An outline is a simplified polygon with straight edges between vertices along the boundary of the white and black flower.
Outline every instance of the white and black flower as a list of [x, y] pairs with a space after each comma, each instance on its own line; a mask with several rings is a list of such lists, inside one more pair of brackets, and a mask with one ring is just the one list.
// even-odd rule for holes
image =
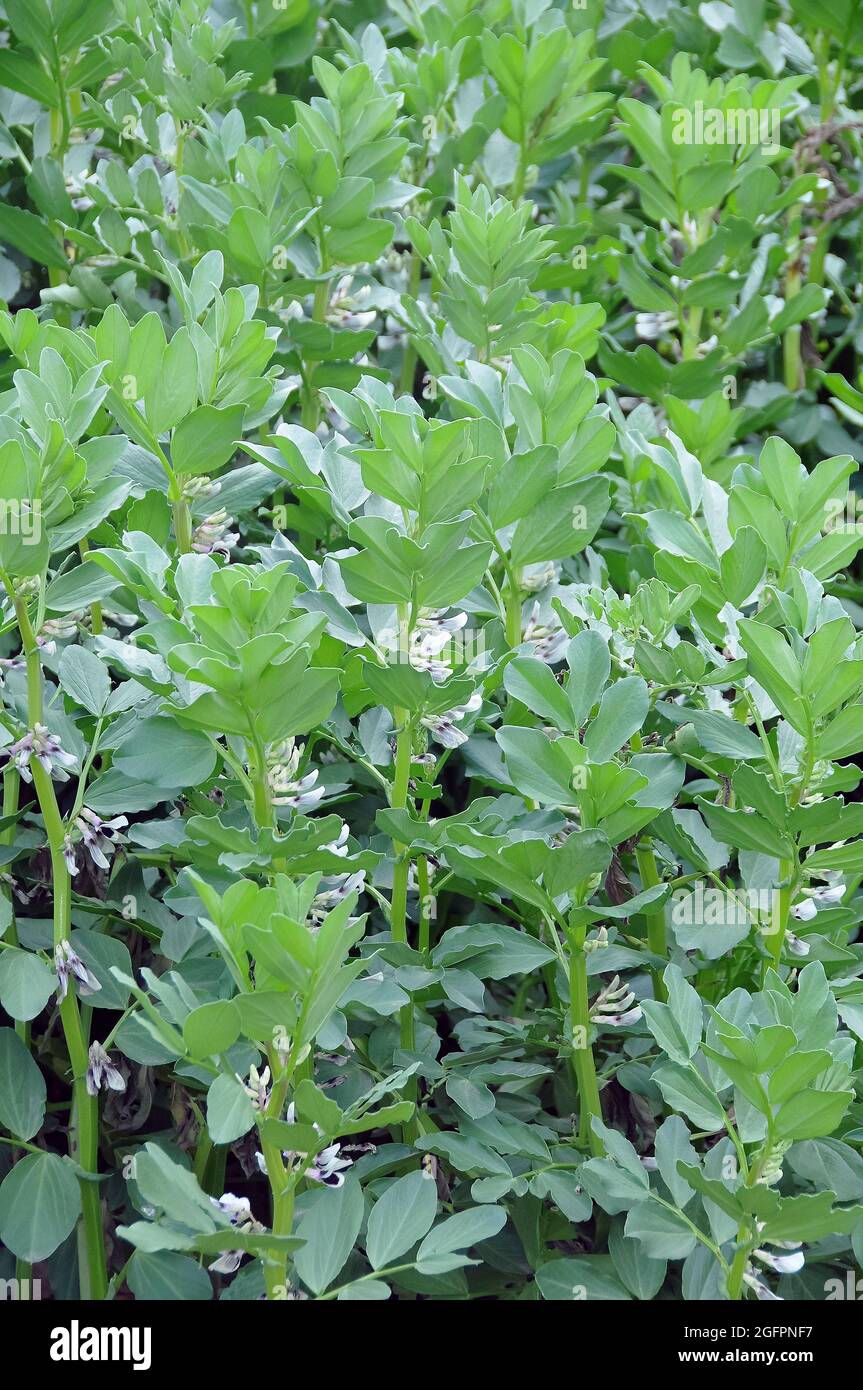
[[100, 990], [101, 984], [73, 949], [68, 939], [64, 939], [55, 948], [54, 954], [55, 966], [58, 982], [58, 997], [61, 1002], [66, 997], [70, 978], [76, 981], [79, 995], [86, 997]]
[[112, 1063], [109, 1055], [99, 1042], [93, 1042], [89, 1048], [86, 1081], [87, 1092], [93, 1097], [102, 1089], [124, 1092], [127, 1084], [120, 1070]]
[[37, 722], [33, 729], [27, 732], [23, 737], [3, 751], [15, 766], [25, 781], [32, 782], [31, 762], [35, 758], [47, 774], [62, 782], [68, 780], [68, 769], [75, 767], [77, 761], [75, 757], [64, 750], [59, 737], [49, 731], [45, 725]]

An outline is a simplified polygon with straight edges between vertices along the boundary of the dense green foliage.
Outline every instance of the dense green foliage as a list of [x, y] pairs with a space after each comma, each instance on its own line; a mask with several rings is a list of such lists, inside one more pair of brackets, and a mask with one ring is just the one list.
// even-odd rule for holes
[[3, 796], [0, 843], [0, 1278], [38, 1278], [55, 1299], [828, 1299], [847, 1296], [863, 1256], [863, 801], [863, 646], [856, 475], [863, 410], [861, 272], [863, 15], [857, 0], [710, 0], [357, 0], [7, 0], [0, 53], [0, 551]]

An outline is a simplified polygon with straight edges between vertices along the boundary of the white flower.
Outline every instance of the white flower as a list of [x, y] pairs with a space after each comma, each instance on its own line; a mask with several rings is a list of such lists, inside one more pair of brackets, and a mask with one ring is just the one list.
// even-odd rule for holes
[[240, 1250], [221, 1252], [217, 1259], [209, 1264], [208, 1268], [214, 1272], [228, 1275], [235, 1273], [241, 1264], [244, 1252]]
[[840, 884], [828, 885], [815, 889], [805, 890], [811, 893], [816, 902], [826, 904], [830, 904], [843, 901], [846, 889], [844, 883], [838, 883]]
[[465, 704], [453, 708], [441, 714], [422, 717], [420, 722], [430, 733], [433, 739], [445, 748], [454, 749], [468, 742], [468, 734], [455, 726], [467, 715], [479, 709], [482, 704], [482, 695], [476, 691]]
[[67, 938], [56, 946], [54, 953], [55, 965], [58, 981], [58, 998], [62, 1002], [66, 996], [70, 977], [74, 977], [78, 985], [78, 992], [83, 998], [102, 989], [100, 983], [72, 948]]
[[755, 1249], [754, 1256], [776, 1273], [783, 1274], [790, 1274], [799, 1272], [805, 1266], [805, 1257], [801, 1248], [784, 1255], [775, 1255], [763, 1249]]
[[521, 584], [524, 590], [530, 593], [537, 592], [558, 580], [560, 573], [560, 566], [558, 562], [550, 561], [525, 566], [521, 573]]
[[569, 642], [568, 634], [554, 615], [546, 622], [539, 622], [540, 603], [535, 600], [526, 624], [523, 625], [522, 638], [524, 642], [532, 644], [535, 656], [547, 664], [555, 664], [563, 659]]
[[85, 621], [86, 616], [82, 611], [74, 612], [47, 619], [43, 622], [41, 635], [37, 640], [38, 642], [43, 635], [45, 640], [53, 642], [57, 639], [66, 639], [75, 635], [80, 625]]
[[267, 775], [273, 806], [287, 806], [300, 814], [316, 807], [325, 794], [325, 787], [316, 785], [319, 775], [318, 770], [314, 769], [299, 779], [297, 774], [302, 750], [295, 745], [293, 738], [288, 738], [267, 750], [268, 771]]
[[635, 325], [637, 337], [647, 340], [655, 340], [661, 338], [677, 325], [677, 317], [673, 312], [665, 311], [661, 312], [641, 312], [636, 314]]
[[597, 1021], [605, 1026], [610, 1026], [619, 1027], [630, 1026], [638, 1022], [643, 1016], [641, 1007], [637, 1006], [622, 1013], [603, 1015]]
[[313, 931], [318, 929], [329, 912], [352, 893], [362, 891], [365, 884], [365, 871], [359, 871], [351, 875], [328, 877], [321, 880], [321, 885], [312, 902], [309, 912], [309, 920]]
[[817, 910], [816, 904], [810, 898], [805, 898], [791, 907], [791, 916], [800, 921], [807, 921], [811, 920], [816, 916]]
[[413, 631], [409, 658], [410, 664], [417, 670], [429, 672], [435, 681], [447, 679], [453, 670], [452, 651], [445, 658], [442, 654], [445, 648], [452, 645], [452, 638], [467, 624], [467, 614], [462, 612], [446, 619], [442, 610], [421, 614]]
[[11, 672], [25, 669], [26, 665], [26, 659], [23, 652], [11, 657], [4, 657], [0, 658], [0, 684], [2, 681], [3, 677]]
[[[247, 1198], [238, 1197], [231, 1193], [225, 1193], [219, 1198], [210, 1198], [211, 1202], [229, 1217], [231, 1225], [242, 1231], [261, 1231], [265, 1228], [252, 1217], [250, 1202]], [[238, 1269], [246, 1252], [239, 1250], [222, 1251], [209, 1267], [212, 1271], [224, 1274], [232, 1274]]]
[[74, 877], [78, 872], [78, 866], [76, 861], [74, 844], [71, 836], [67, 834], [64, 838], [63, 845], [63, 855], [69, 875]]
[[801, 958], [806, 957], [810, 954], [810, 945], [805, 941], [791, 932], [786, 931], [785, 938], [785, 944], [789, 952], [793, 955]]
[[[128, 819], [124, 814], [104, 821], [94, 812], [85, 806], [76, 820], [75, 825], [80, 834], [87, 853], [96, 865], [105, 870], [110, 869], [109, 855], [113, 855], [115, 844], [120, 838], [117, 832], [128, 824]], [[64, 844], [64, 855], [70, 861]], [[78, 870], [70, 866], [70, 872], [74, 873]], [[71, 859], [74, 863], [74, 853]]]
[[212, 1203], [218, 1207], [224, 1214], [229, 1216], [232, 1225], [243, 1225], [252, 1220], [251, 1208], [249, 1199], [244, 1197], [238, 1197], [231, 1193], [225, 1193], [219, 1198], [211, 1198]]
[[348, 853], [347, 841], [349, 836], [349, 828], [347, 824], [343, 822], [341, 826], [339, 834], [336, 840], [326, 844], [322, 848], [339, 857], [346, 857]]
[[341, 329], [356, 331], [367, 328], [376, 321], [376, 310], [360, 309], [360, 305], [370, 297], [370, 286], [361, 286], [353, 291], [353, 275], [346, 275], [339, 280], [330, 298], [326, 315], [327, 322]]
[[197, 554], [221, 554], [224, 558], [230, 559], [230, 548], [239, 542], [239, 534], [228, 530], [234, 522], [225, 509], [221, 509], [207, 517], [195, 530], [191, 539], [191, 548]]
[[93, 1042], [89, 1048], [86, 1078], [86, 1087], [89, 1094], [94, 1097], [101, 1088], [122, 1092], [126, 1090], [126, 1083], [121, 1072], [111, 1061], [109, 1055], [99, 1042]]
[[[345, 1182], [344, 1171], [352, 1166], [354, 1160], [343, 1155], [340, 1145], [337, 1141], [317, 1153], [304, 1175], [309, 1180], [333, 1187], [341, 1187]], [[282, 1156], [288, 1162], [306, 1158], [307, 1154], [297, 1151], [283, 1151]], [[267, 1174], [266, 1161], [263, 1154], [257, 1153], [256, 1158], [257, 1166], [262, 1173]], [[287, 1123], [292, 1124], [295, 1120], [295, 1105], [291, 1101], [286, 1112]], [[314, 1129], [320, 1133], [319, 1126], [315, 1124]]]
[[260, 1074], [253, 1064], [249, 1072], [248, 1080], [244, 1082], [238, 1077], [246, 1094], [250, 1097], [254, 1109], [263, 1112], [266, 1108], [270, 1094], [270, 1084], [271, 1076], [269, 1066], [265, 1067]]
[[41, 723], [36, 723], [34, 728], [4, 751], [14, 763], [23, 779], [28, 782], [32, 782], [32, 775], [30, 767], [31, 759], [35, 757], [47, 774], [62, 782], [69, 780], [66, 769], [76, 766], [76, 760], [74, 756], [65, 752], [57, 735], [53, 734]]
[[760, 1174], [757, 1181], [761, 1185], [772, 1186], [779, 1182], [783, 1175], [783, 1163], [784, 1157], [790, 1145], [790, 1141], [782, 1141], [773, 1145], [761, 1163]]
[[718, 339], [715, 334], [695, 346], [695, 357], [698, 359], [705, 357], [717, 346]]
[[591, 936], [585, 941], [583, 949], [586, 954], [591, 954], [597, 950], [607, 948], [609, 945], [608, 928], [603, 925], [598, 927], [595, 936]]
[[348, 1169], [354, 1161], [349, 1158], [340, 1157], [341, 1147], [339, 1143], [334, 1143], [323, 1150], [317, 1155], [312, 1165], [306, 1172], [305, 1176], [309, 1179], [329, 1186], [340, 1187], [344, 1184], [345, 1179], [343, 1170]]
[[192, 501], [204, 498], [208, 499], [218, 494], [221, 489], [221, 482], [204, 475], [186, 477], [182, 486], [183, 498], [188, 501]]
[[619, 976], [615, 975], [610, 983], [600, 993], [590, 1008], [590, 1019], [598, 1026], [626, 1026], [638, 1022], [642, 1016], [641, 1006], [636, 1003], [636, 996], [625, 984], [621, 984]]
[[799, 901], [791, 907], [791, 914], [797, 921], [809, 921], [813, 919], [820, 908], [842, 902], [845, 894], [845, 884], [840, 873], [832, 873], [824, 876], [829, 880], [823, 884], [803, 889], [803, 895]]

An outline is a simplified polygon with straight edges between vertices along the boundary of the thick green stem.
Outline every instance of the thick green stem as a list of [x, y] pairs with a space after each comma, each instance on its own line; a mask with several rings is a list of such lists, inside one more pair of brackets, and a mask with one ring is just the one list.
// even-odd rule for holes
[[[267, 1168], [272, 1200], [272, 1230], [274, 1235], [290, 1235], [293, 1221], [294, 1197], [294, 1184], [286, 1168], [277, 1144], [266, 1141], [262, 1137], [262, 1149]], [[264, 1274], [268, 1300], [280, 1300], [285, 1298], [287, 1286], [287, 1253], [269, 1252], [264, 1261]]]
[[[72, 982], [60, 1006], [60, 1013], [72, 1074], [73, 1097], [69, 1125], [70, 1155], [84, 1172], [95, 1176], [98, 1171], [98, 1099], [87, 1092], [88, 1044]], [[53, 892], [53, 939], [55, 948], [68, 939], [71, 928], [71, 878], [64, 856], [65, 829], [51, 778], [35, 757], [31, 762], [33, 781], [48, 838], [51, 860]], [[102, 1300], [108, 1291], [99, 1184], [82, 1176], [80, 1183], [82, 1217], [78, 1233], [80, 1291], [83, 1299]], [[42, 680], [38, 649], [24, 601], [17, 597], [13, 599], [26, 660], [28, 691], [28, 718], [32, 727], [42, 719]]]
[[511, 201], [519, 204], [524, 194], [528, 162], [527, 133], [522, 130], [516, 168], [510, 192]]
[[205, 1186], [206, 1171], [210, 1156], [213, 1150], [213, 1143], [206, 1126], [203, 1122], [200, 1129], [196, 1148], [193, 1168], [194, 1174], [201, 1186]]
[[[301, 412], [301, 422], [303, 427], [313, 432], [317, 429], [320, 419], [320, 407], [319, 394], [314, 385], [315, 363], [307, 363], [305, 370], [305, 384]], [[324, 324], [326, 317], [329, 300], [329, 279], [323, 279], [315, 286], [312, 315], [313, 322]], [[327, 272], [326, 257], [322, 253], [322, 272]]]
[[183, 496], [172, 499], [171, 503], [173, 516], [175, 539], [179, 554], [187, 554], [191, 552], [192, 546], [192, 533], [191, 514], [188, 502]]
[[[396, 754], [394, 776], [390, 797], [392, 808], [402, 810], [407, 808], [412, 755], [413, 727], [407, 710], [398, 708], [393, 711], [396, 729]], [[410, 861], [406, 846], [393, 841], [394, 863], [390, 915], [390, 928], [393, 941], [408, 944], [407, 921], [407, 892]], [[400, 1010], [400, 1047], [411, 1053], [415, 1047], [415, 1026], [413, 1001], [409, 1000]], [[411, 619], [408, 605], [400, 603], [398, 613], [400, 653], [405, 660], [409, 657], [411, 639]], [[405, 1098], [416, 1102], [417, 1092], [415, 1079], [411, 1079], [405, 1088]], [[403, 1127], [403, 1136], [408, 1142], [415, 1136], [412, 1121]]]
[[[297, 1177], [286, 1167], [279, 1144], [265, 1138], [264, 1129], [260, 1129], [261, 1144], [271, 1191], [272, 1221], [271, 1228], [275, 1235], [290, 1235], [292, 1228]], [[266, 1117], [281, 1119], [290, 1086], [297, 1064], [292, 1062], [284, 1067], [276, 1049], [272, 1047], [267, 1052], [274, 1080], [266, 1109]], [[287, 1253], [270, 1252], [264, 1260], [264, 1274], [268, 1300], [283, 1300], [287, 1291]]]
[[[801, 324], [795, 324], [786, 329], [783, 336], [783, 375], [785, 387], [789, 392], [796, 393], [803, 389], [804, 383], [803, 377], [801, 347]], [[801, 290], [801, 277], [798, 269], [794, 266], [786, 276], [785, 291], [786, 303]]]
[[[407, 891], [410, 862], [405, 847], [394, 843], [395, 858], [391, 904], [391, 933], [394, 941], [407, 944]], [[392, 797], [393, 808], [402, 809], [406, 808], [411, 758], [412, 730], [406, 711], [400, 710], [395, 713], [399, 723], [396, 745], [396, 763]], [[402, 1049], [413, 1050], [415, 1043], [415, 1036], [413, 1004], [409, 1002], [400, 1011], [400, 1038]]]
[[703, 308], [696, 306], [684, 312], [683, 334], [682, 341], [682, 360], [690, 361], [695, 359], [701, 342], [701, 326], [703, 314]]
[[417, 878], [419, 898], [419, 923], [418, 946], [423, 955], [427, 956], [430, 950], [431, 940], [431, 920], [433, 912], [433, 898], [430, 891], [430, 878], [427, 858], [421, 855], [417, 861]]
[[[73, 1102], [70, 1117], [70, 1154], [84, 1171], [95, 1176], [98, 1171], [98, 1098], [87, 1092], [88, 1044], [77, 1000], [71, 985], [59, 1008], [73, 1077]], [[68, 939], [71, 929], [71, 879], [63, 854], [65, 833], [51, 778], [34, 759], [32, 766], [34, 783], [49, 841], [54, 897], [54, 948]], [[82, 1220], [78, 1230], [79, 1276], [82, 1299], [103, 1300], [107, 1290], [107, 1274], [102, 1225], [101, 1203], [98, 1183], [82, 1177], [80, 1181]]]
[[[410, 340], [406, 337], [401, 367], [400, 384], [400, 390], [401, 394], [412, 393], [415, 377], [417, 358], [416, 350]], [[411, 256], [407, 292], [412, 299], [417, 299], [421, 282], [422, 262], [418, 252], [414, 251]]]
[[[666, 960], [667, 950], [664, 907], [644, 914], [647, 930], [649, 947], [652, 953]], [[647, 842], [636, 847], [636, 858], [644, 891], [661, 883], [653, 850]], [[662, 976], [665, 965], [653, 967], [651, 971], [655, 998], [663, 1003], [667, 1000], [667, 993]]]
[[522, 609], [519, 572], [514, 569], [507, 569], [506, 603], [506, 638], [508, 646], [516, 649], [522, 642]]
[[[787, 223], [789, 240], [792, 247], [792, 258], [785, 271], [784, 296], [786, 305], [799, 293], [803, 285], [804, 269], [802, 258], [802, 242], [803, 230], [800, 204], [795, 204], [788, 210]], [[796, 393], [804, 388], [805, 382], [801, 352], [802, 325], [798, 323], [786, 328], [783, 337], [783, 374], [785, 387], [789, 392]], [[794, 174], [800, 172], [795, 159]]]
[[[102, 606], [99, 601], [94, 600], [90, 605], [91, 619], [91, 630], [94, 635], [99, 635], [103, 630], [103, 623]], [[83, 538], [79, 543], [79, 550], [82, 560], [86, 560], [87, 555], [89, 552], [89, 545], [87, 539]]]
[[590, 1040], [590, 1017], [586, 958], [583, 946], [584, 929], [569, 933], [570, 959], [570, 1020], [573, 1066], [579, 1099], [579, 1142], [595, 1156], [600, 1156], [604, 1152], [601, 1138], [594, 1133], [592, 1122], [594, 1118], [603, 1120], [594, 1056]]
[[792, 882], [793, 866], [790, 860], [780, 862], [780, 884], [778, 902], [778, 909], [775, 920], [771, 914], [770, 932], [768, 938], [768, 949], [771, 962], [779, 971], [788, 924], [793, 888]]
[[746, 1228], [742, 1226], [738, 1234], [738, 1240], [742, 1242], [734, 1257], [727, 1279], [727, 1287], [729, 1299], [733, 1301], [739, 1301], [742, 1295], [743, 1276], [745, 1272], [749, 1253], [749, 1247], [745, 1242], [747, 1233]]

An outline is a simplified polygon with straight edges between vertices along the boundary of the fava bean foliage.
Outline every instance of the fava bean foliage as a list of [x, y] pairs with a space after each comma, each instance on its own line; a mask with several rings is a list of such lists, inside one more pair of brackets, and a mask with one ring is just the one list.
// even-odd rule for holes
[[863, 800], [863, 596], [857, 475], [863, 407], [861, 276], [863, 13], [857, 0], [580, 0], [4, 0], [0, 54], [0, 675], [0, 1276], [59, 1300], [825, 1300], [853, 1296], [863, 1254]]

